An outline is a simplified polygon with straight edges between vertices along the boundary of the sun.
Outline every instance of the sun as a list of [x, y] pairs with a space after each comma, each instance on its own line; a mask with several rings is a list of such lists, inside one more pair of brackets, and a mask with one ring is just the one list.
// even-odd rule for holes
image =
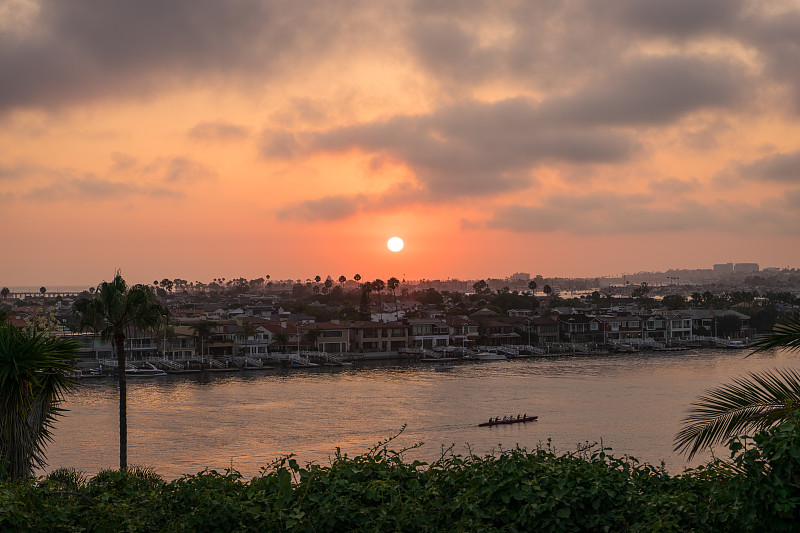
[[388, 240], [387, 245], [388, 249], [393, 252], [398, 252], [402, 250], [404, 246], [404, 243], [402, 239], [398, 237], [393, 237]]

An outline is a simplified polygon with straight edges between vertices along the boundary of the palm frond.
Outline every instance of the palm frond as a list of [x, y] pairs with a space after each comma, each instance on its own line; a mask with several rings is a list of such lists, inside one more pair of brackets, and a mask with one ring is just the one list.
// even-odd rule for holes
[[701, 449], [724, 442], [747, 431], [758, 431], [769, 427], [785, 419], [789, 412], [800, 409], [800, 374], [791, 369], [778, 369], [759, 373], [750, 373], [748, 377], [734, 379], [732, 383], [709, 390], [698, 398], [688, 416], [683, 420], [684, 425], [675, 438], [675, 451], [688, 452], [689, 460]]
[[752, 345], [756, 348], [750, 355], [770, 349], [775, 348], [783, 348], [791, 352], [795, 352], [800, 351], [800, 312], [792, 317], [778, 322], [774, 327], [772, 332], [756, 340]]
[[42, 334], [29, 334], [11, 326], [0, 326], [0, 461], [10, 477], [17, 478], [32, 475], [34, 466], [45, 466], [45, 447], [51, 440], [51, 431], [57, 418], [63, 411], [60, 407], [64, 392], [70, 389], [74, 382], [66, 376], [71, 368], [69, 362], [80, 356], [78, 344], [69, 340], [47, 337]]

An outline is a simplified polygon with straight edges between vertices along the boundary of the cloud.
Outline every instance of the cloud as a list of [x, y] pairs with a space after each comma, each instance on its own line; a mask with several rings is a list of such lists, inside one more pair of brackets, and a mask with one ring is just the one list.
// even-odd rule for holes
[[469, 101], [439, 109], [427, 115], [409, 116], [395, 116], [390, 119], [301, 135], [300, 142], [308, 152], [324, 151], [339, 152], [358, 150], [401, 162], [414, 171], [419, 187], [434, 195], [447, 195], [453, 197], [495, 194], [529, 187], [532, 179], [529, 171], [537, 165], [549, 161], [572, 163], [617, 163], [629, 160], [639, 149], [638, 144], [627, 134], [610, 130], [602, 131], [585, 128], [564, 127], [542, 118], [535, 103], [522, 97], [491, 103]]
[[39, 0], [35, 12], [28, 16], [26, 31], [0, 31], [0, 71], [4, 80], [0, 87], [0, 111], [18, 108], [52, 108], [99, 99], [145, 96], [198, 81], [248, 89], [251, 79], [268, 79], [296, 70], [299, 63], [308, 68], [360, 38], [380, 42], [381, 27], [372, 20], [372, 4], [356, 0], [333, 4], [328, 2], [227, 1], [197, 0], [110, 2]]
[[711, 58], [673, 55], [640, 57], [625, 65], [604, 73], [603, 79], [591, 83], [572, 95], [547, 101], [542, 104], [542, 115], [556, 122], [569, 121], [579, 124], [610, 125], [657, 125], [669, 123], [698, 110], [732, 106], [740, 101], [749, 83], [743, 67], [725, 60]]
[[642, 34], [650, 36], [655, 35], [684, 39], [712, 33], [730, 32], [737, 27], [743, 12], [744, 0], [704, 0], [699, 2], [695, 0], [650, 0], [643, 2], [636, 0], [611, 0], [600, 3], [590, 2], [590, 6], [598, 15], [609, 17]]
[[181, 197], [182, 193], [157, 186], [153, 187], [134, 183], [105, 180], [89, 174], [81, 177], [69, 178], [43, 186], [36, 187], [21, 195], [24, 200], [47, 201], [79, 200], [86, 201], [93, 201], [113, 199], [125, 199], [136, 196], [156, 198], [161, 197]]
[[790, 209], [787, 205], [777, 210], [775, 200], [769, 200], [758, 206], [749, 204], [721, 202], [706, 204], [685, 200], [673, 202], [669, 207], [660, 207], [652, 204], [648, 197], [602, 193], [589, 196], [556, 196], [549, 198], [543, 206], [513, 205], [500, 208], [481, 226], [486, 228], [524, 233], [529, 232], [561, 232], [578, 236], [634, 234], [715, 232], [741, 234], [755, 236], [773, 233], [782, 234], [800, 234], [800, 217], [796, 209]]
[[[398, 183], [379, 194], [331, 195], [316, 199], [304, 201], [279, 210], [277, 214], [279, 219], [294, 219], [314, 222], [321, 221], [333, 221], [346, 219], [362, 213], [387, 212], [411, 207], [425, 203], [436, 202], [436, 199], [432, 199], [423, 191], [408, 183]], [[439, 198], [439, 202], [449, 201], [445, 198]]]
[[186, 182], [191, 182], [215, 178], [216, 174], [212, 169], [202, 164], [183, 157], [175, 157], [168, 160], [165, 166], [164, 178], [167, 183]]
[[789, 88], [796, 113], [800, 113], [800, 72], [797, 67], [800, 62], [800, 9], [796, 4], [783, 5], [784, 9], [777, 12], [760, 12], [766, 10], [755, 10], [743, 25], [740, 34], [742, 41], [756, 49], [760, 53], [765, 77], [761, 84], [765, 84], [770, 79]]
[[220, 140], [224, 141], [229, 140], [240, 140], [248, 137], [249, 133], [246, 127], [222, 121], [214, 122], [202, 122], [195, 125], [187, 132], [187, 136], [191, 139], [201, 141], [205, 141]]
[[670, 177], [665, 179], [655, 180], [649, 183], [648, 186], [653, 193], [659, 194], [682, 195], [688, 192], [696, 191], [699, 187], [698, 180], [692, 178], [685, 180]]
[[800, 151], [786, 153], [778, 153], [767, 156], [746, 164], [739, 164], [736, 169], [740, 176], [747, 179], [758, 180], [764, 180], [789, 184], [800, 184]]

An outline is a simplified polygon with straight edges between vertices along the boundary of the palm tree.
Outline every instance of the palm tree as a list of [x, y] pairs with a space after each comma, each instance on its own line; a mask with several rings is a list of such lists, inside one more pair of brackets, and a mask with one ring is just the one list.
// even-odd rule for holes
[[318, 339], [322, 336], [322, 330], [318, 326], [308, 330], [305, 334], [305, 340], [308, 341], [312, 348], [315, 347], [320, 348], [317, 344]]
[[346, 276], [342, 275], [338, 278], [339, 283], [343, 290], [343, 285], [347, 280]]
[[400, 281], [395, 277], [388, 278], [387, 285], [388, 288], [392, 293], [396, 309], [395, 320], [399, 320], [398, 316], [398, 312], [399, 314], [396, 295], [396, 289], [400, 286]]
[[75, 341], [38, 334], [30, 334], [10, 325], [0, 326], [0, 470], [13, 479], [32, 476], [34, 468], [46, 466], [45, 447], [52, 439], [51, 431], [58, 416], [64, 412], [60, 407], [64, 393], [70, 389], [74, 383], [67, 375], [71, 368], [70, 361], [80, 357], [79, 346]]
[[[675, 451], [688, 452], [690, 460], [700, 449], [724, 442], [744, 432], [763, 430], [786, 420], [791, 412], [800, 411], [800, 373], [787, 369], [776, 369], [759, 373], [751, 373], [745, 378], [737, 378], [731, 383], [709, 390], [694, 403], [689, 415], [684, 420], [684, 425], [675, 438]], [[773, 348], [783, 348], [792, 353], [800, 351], [800, 314], [778, 323], [770, 334], [754, 343], [756, 349], [749, 355]]]
[[274, 334], [274, 341], [278, 343], [281, 349], [281, 352], [284, 352], [286, 345], [289, 341], [289, 335], [282, 331]]
[[0, 291], [0, 294], [2, 297], [4, 301], [10, 293], [10, 289], [7, 287], [3, 287]]
[[357, 274], [354, 275], [353, 278], [357, 283], [357, 284], [360, 289], [360, 280], [362, 279], [361, 275], [357, 273]]
[[117, 352], [119, 388], [120, 450], [120, 470], [127, 469], [127, 388], [125, 371], [126, 363], [125, 341], [132, 329], [145, 330], [155, 328], [168, 315], [168, 311], [156, 298], [152, 288], [145, 285], [135, 285], [129, 288], [118, 270], [112, 282], [102, 282], [92, 299], [83, 298], [75, 302], [74, 308], [80, 315], [80, 324], [82, 328], [88, 328], [100, 334], [103, 339], [112, 339]]
[[201, 321], [191, 326], [197, 336], [201, 342], [201, 358], [205, 358], [207, 347], [207, 343], [212, 337], [214, 331], [215, 323], [207, 320], [201, 320]]
[[383, 309], [382, 306], [381, 293], [385, 288], [386, 286], [384, 281], [379, 278], [373, 281], [371, 285], [373, 290], [378, 293], [379, 305], [379, 311], [381, 315], [380, 321], [382, 322]]

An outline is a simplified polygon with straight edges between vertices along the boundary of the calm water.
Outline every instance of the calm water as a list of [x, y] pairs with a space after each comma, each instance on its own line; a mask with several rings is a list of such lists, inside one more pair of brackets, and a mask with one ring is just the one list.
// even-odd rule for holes
[[[429, 364], [364, 364], [351, 367], [249, 372], [208, 378], [181, 376], [128, 380], [129, 463], [151, 466], [168, 479], [208, 468], [222, 470], [232, 466], [249, 478], [278, 456], [294, 453], [300, 462], [327, 463], [337, 446], [350, 455], [362, 453], [408, 424], [393, 449], [424, 442], [410, 457], [431, 460], [440, 456], [441, 446], [455, 444], [454, 451], [483, 453], [518, 445], [530, 448], [550, 438], [558, 451], [573, 450], [577, 443], [601, 441], [617, 455], [628, 454], [655, 465], [663, 461], [671, 472], [680, 472], [688, 463], [672, 451], [671, 443], [690, 402], [706, 389], [751, 372], [776, 367], [800, 368], [800, 358], [776, 353], [745, 358], [745, 351], [723, 350], [637, 355], [537, 359], [463, 364], [448, 372], [435, 372]], [[48, 447], [49, 469], [70, 465], [87, 473], [118, 466], [118, 400], [114, 379], [85, 380], [67, 400], [68, 414], [57, 423], [54, 442]], [[523, 413], [539, 415], [539, 422], [488, 428], [475, 427], [492, 416]], [[705, 461], [706, 455], [689, 466]]]

